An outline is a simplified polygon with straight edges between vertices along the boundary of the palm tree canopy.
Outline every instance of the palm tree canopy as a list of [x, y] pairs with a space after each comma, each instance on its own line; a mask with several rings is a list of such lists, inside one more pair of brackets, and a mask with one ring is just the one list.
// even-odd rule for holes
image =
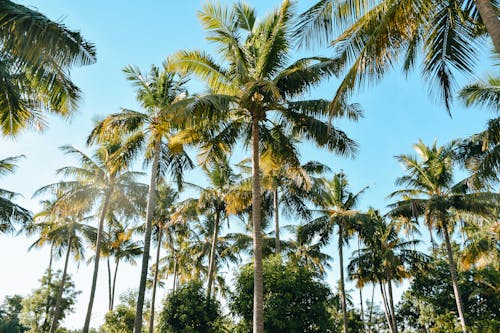
[[255, 11], [246, 4], [236, 3], [231, 8], [207, 3], [198, 15], [202, 24], [208, 33], [207, 39], [215, 45], [219, 57], [215, 58], [203, 51], [181, 51], [173, 55], [169, 60], [170, 68], [196, 75], [206, 82], [212, 93], [211, 97], [219, 101], [218, 106], [224, 108], [218, 112], [204, 110], [200, 115], [192, 117], [192, 122], [197, 122], [196, 128], [183, 133], [182, 139], [189, 138], [193, 141], [203, 143], [200, 158], [203, 162], [213, 157], [220, 158], [236, 144], [237, 139], [243, 137], [245, 144], [249, 144], [251, 138], [250, 131], [251, 118], [258, 120], [260, 124], [261, 149], [268, 147], [274, 142], [280, 142], [281, 156], [288, 159], [289, 163], [299, 164], [294, 146], [288, 138], [303, 138], [343, 155], [352, 156], [356, 150], [356, 144], [343, 132], [327, 121], [331, 113], [336, 117], [344, 116], [356, 120], [362, 115], [358, 104], [345, 104], [334, 110], [329, 110], [329, 102], [323, 99], [295, 101], [325, 79], [336, 74], [339, 69], [337, 62], [327, 58], [315, 57], [304, 58], [291, 62], [291, 50], [290, 39], [292, 27], [291, 21], [293, 14], [289, 1], [285, 1], [279, 9], [260, 20], [256, 19]]
[[[358, 88], [371, 81], [379, 81], [389, 69], [401, 64], [403, 71], [407, 72], [415, 68], [418, 60], [422, 61], [422, 76], [429, 82], [431, 87], [435, 86], [440, 89], [430, 89], [430, 92], [437, 92], [437, 97], [443, 100], [449, 112], [456, 88], [455, 77], [457, 73], [472, 76], [484, 44], [485, 28], [476, 8], [476, 1], [469, 0], [461, 1], [444, 1], [424, 0], [419, 2], [394, 0], [370, 1], [349, 0], [345, 1], [321, 0], [300, 16], [295, 35], [301, 45], [311, 46], [319, 42], [333, 45], [341, 65], [349, 66], [333, 102], [334, 106], [350, 95], [354, 89]], [[491, 3], [498, 11], [498, 3]]]
[[0, 127], [3, 135], [16, 136], [25, 128], [43, 128], [46, 124], [44, 114], [48, 112], [58, 114], [67, 117], [77, 108], [77, 103], [80, 96], [80, 91], [69, 78], [69, 68], [75, 65], [87, 65], [95, 62], [95, 47], [83, 38], [80, 33], [69, 29], [62, 23], [53, 21], [37, 11], [15, 3], [11, 1], [2, 1], [0, 5], [0, 73]]
[[[366, 191], [367, 186], [356, 193], [350, 192], [347, 178], [343, 172], [335, 174], [331, 180], [325, 180], [319, 184], [312, 191], [315, 198], [314, 202], [319, 208], [316, 212], [319, 216], [301, 227], [299, 231], [300, 237], [306, 240], [318, 235], [321, 243], [327, 244], [336, 226], [341, 226], [343, 229], [342, 241], [347, 241], [352, 232], [357, 229], [361, 221], [363, 214], [355, 209], [359, 201], [361, 194]], [[338, 244], [339, 247], [344, 244]]]
[[[13, 223], [20, 223], [24, 224], [30, 222], [32, 218], [31, 212], [14, 203], [13, 200], [20, 195], [17, 193], [0, 188], [0, 232], [10, 232], [14, 231]], [[16, 162], [25, 156], [21, 155], [20, 156], [10, 157], [0, 160], [0, 176], [10, 173], [13, 173], [17, 167]]]

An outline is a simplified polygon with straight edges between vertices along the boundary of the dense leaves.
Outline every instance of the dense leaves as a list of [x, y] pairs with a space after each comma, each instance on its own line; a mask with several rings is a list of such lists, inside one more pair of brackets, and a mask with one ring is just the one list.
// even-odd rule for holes
[[[329, 311], [329, 299], [331, 295], [331, 291], [324, 283], [320, 281], [316, 273], [302, 266], [291, 263], [284, 263], [280, 256], [265, 259], [263, 267], [264, 283], [264, 306], [265, 310], [264, 321], [265, 332], [281, 333], [332, 332], [332, 323]], [[238, 332], [251, 332], [253, 283], [253, 265], [248, 265], [242, 269], [237, 278], [235, 288], [235, 293], [231, 302], [232, 312], [242, 318], [238, 327]]]

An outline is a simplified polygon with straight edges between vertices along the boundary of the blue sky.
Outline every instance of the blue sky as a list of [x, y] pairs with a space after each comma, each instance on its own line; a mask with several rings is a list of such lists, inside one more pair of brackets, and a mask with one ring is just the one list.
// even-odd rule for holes
[[[80, 31], [89, 40], [97, 45], [98, 64], [72, 70], [72, 78], [84, 93], [79, 110], [69, 122], [51, 116], [49, 129], [42, 133], [27, 132], [14, 139], [0, 138], [0, 158], [22, 154], [27, 156], [20, 163], [16, 174], [2, 178], [2, 187], [21, 193], [25, 197], [19, 201], [34, 212], [37, 208], [37, 201], [29, 198], [37, 188], [55, 181], [55, 169], [75, 162], [57, 150], [60, 145], [71, 144], [84, 148], [85, 140], [95, 120], [113, 112], [119, 111], [120, 107], [137, 108], [134, 91], [130, 84], [125, 81], [122, 68], [132, 63], [146, 71], [151, 64], [159, 64], [170, 54], [181, 49], [210, 49], [196, 15], [204, 2], [196, 0], [178, 1], [79, 1], [47, 0], [18, 2], [38, 9], [52, 19], [61, 20], [69, 27]], [[394, 190], [394, 180], [402, 174], [402, 167], [393, 159], [394, 155], [413, 152], [411, 146], [420, 138], [430, 145], [435, 139], [442, 143], [480, 131], [491, 114], [483, 110], [466, 109], [458, 102], [453, 106], [451, 119], [441, 103], [430, 96], [428, 87], [419, 76], [418, 70], [406, 77], [397, 69], [376, 85], [369, 85], [352, 97], [352, 102], [360, 103], [366, 116], [357, 123], [340, 121], [338, 125], [360, 144], [360, 150], [356, 160], [342, 159], [305, 143], [301, 152], [303, 160], [319, 160], [335, 170], [344, 169], [355, 191], [370, 186], [363, 198], [360, 208], [372, 206], [383, 210], [388, 203], [384, 198]], [[13, 293], [26, 294], [38, 285], [38, 281], [48, 262], [48, 249], [26, 251], [33, 239], [0, 235], [0, 250], [3, 270], [0, 276], [0, 299]], [[80, 327], [84, 317], [91, 277], [91, 268], [82, 263], [70, 268], [78, 290], [82, 290], [75, 312], [65, 322], [68, 327]], [[96, 326], [101, 323], [107, 306], [105, 265], [102, 265], [92, 325]], [[139, 269], [127, 266], [119, 273], [118, 292], [138, 286]], [[315, 97], [332, 98], [338, 81], [333, 79], [310, 93]], [[257, 8], [260, 15], [279, 5], [280, 1], [248, 1]], [[488, 72], [488, 60], [486, 56], [476, 72], [478, 77], [485, 77]], [[191, 85], [194, 92], [201, 91], [204, 86], [194, 81]], [[333, 51], [326, 49], [313, 52], [320, 55], [330, 55]], [[203, 181], [198, 173], [193, 173], [192, 182]], [[459, 79], [458, 85], [464, 85], [468, 79]], [[302, 0], [299, 10], [309, 4]], [[338, 279], [338, 273], [334, 271], [331, 279]], [[333, 254], [335, 245], [328, 247]]]

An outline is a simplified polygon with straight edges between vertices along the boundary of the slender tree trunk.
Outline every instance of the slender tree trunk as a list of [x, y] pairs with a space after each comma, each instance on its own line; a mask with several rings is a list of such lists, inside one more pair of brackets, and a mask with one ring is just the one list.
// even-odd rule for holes
[[339, 251], [340, 278], [341, 303], [343, 318], [343, 332], [348, 333], [348, 327], [347, 308], [345, 291], [344, 280], [344, 274], [343, 251], [343, 228], [341, 224], [339, 224], [339, 237], [338, 241]]
[[280, 233], [279, 216], [279, 197], [278, 188], [276, 187], [273, 192], [273, 211], [274, 215], [275, 231], [275, 253], [280, 255], [281, 251]]
[[387, 323], [388, 323], [389, 328], [392, 333], [395, 333], [393, 328], [392, 323], [391, 316], [389, 308], [387, 301], [387, 298], [385, 293], [385, 289], [383, 285], [382, 281], [379, 281], [380, 288], [382, 299], [383, 299], [384, 311]]
[[447, 251], [449, 267], [451, 275], [455, 299], [463, 333], [467, 333], [467, 329], [462, 305], [461, 296], [458, 285], [458, 281], [456, 269], [456, 264], [454, 258], [449, 235], [448, 229], [448, 225], [445, 221], [443, 224], [443, 230]]
[[177, 285], [177, 274], [178, 266], [177, 268], [178, 262], [177, 264], [177, 259], [175, 256], [174, 263], [173, 279], [173, 283], [172, 292], [175, 294], [176, 289]]
[[112, 279], [110, 263], [109, 256], [107, 258], [107, 262], [108, 280], [108, 310], [111, 311], [112, 311], [113, 307], [112, 302]]
[[96, 245], [96, 252], [95, 256], [93, 276], [90, 295], [88, 307], [84, 325], [82, 333], [88, 333], [89, 331], [93, 305], [95, 296], [99, 266], [101, 248], [102, 244], [102, 238], [104, 223], [110, 201], [112, 192], [111, 188], [106, 195], [102, 209], [99, 221], [97, 236]]
[[115, 268], [113, 278], [112, 290], [111, 299], [111, 310], [115, 309], [114, 308], [115, 292], [117, 276], [118, 269], [120, 260], [117, 257], [116, 259]]
[[254, 261], [254, 293], [253, 316], [253, 333], [264, 333], [263, 289], [263, 278], [262, 255], [261, 213], [261, 190], [260, 181], [259, 148], [260, 133], [259, 132], [259, 122], [257, 117], [253, 115], [252, 120], [252, 205], [253, 239]]
[[476, 6], [482, 20], [492, 40], [497, 53], [500, 53], [500, 23], [497, 12], [494, 7], [492, 0], [475, 0]]
[[62, 301], [62, 297], [64, 289], [64, 285], [66, 280], [68, 264], [71, 251], [72, 242], [72, 238], [70, 238], [68, 243], [68, 247], [65, 259], [64, 267], [62, 276], [61, 281], [61, 286], [58, 291], [56, 301], [55, 308], [49, 333], [55, 333], [58, 323], [60, 315], [59, 314]]
[[207, 298], [209, 299], [211, 296], [215, 270], [216, 264], [216, 251], [217, 241], [219, 232], [220, 216], [220, 212], [217, 206], [215, 214], [215, 220], [211, 246], [209, 262], [208, 282], [207, 287]]
[[42, 326], [42, 327], [45, 331], [49, 323], [48, 321], [49, 319], [50, 310], [51, 306], [50, 297], [51, 293], [52, 273], [53, 255], [54, 247], [54, 243], [52, 242], [51, 241], [49, 263], [47, 271], [47, 285], [48, 295], [45, 309], [45, 313], [44, 320]]
[[[363, 330], [366, 331], [366, 325], [364, 317], [364, 309], [362, 291], [363, 293], [363, 288], [361, 285], [359, 288], [360, 307], [360, 316], [363, 327]], [[359, 234], [357, 238], [358, 240], [358, 249], [357, 247], [358, 253], [360, 250], [360, 241]]]
[[372, 293], [370, 306], [369, 317], [368, 323], [369, 325], [369, 331], [372, 332], [372, 318], [374, 301], [375, 285], [376, 287], [375, 283], [373, 284]]
[[436, 243], [434, 239], [431, 225], [428, 225], [429, 232], [431, 244], [432, 244], [433, 254], [436, 251], [437, 247]]
[[151, 304], [151, 312], [149, 326], [149, 333], [153, 333], [154, 327], [155, 304], [156, 297], [156, 293], [158, 277], [159, 269], [159, 265], [161, 246], [162, 239], [163, 233], [163, 229], [159, 226], [158, 242], [156, 256], [155, 269], [153, 283], [152, 297]]
[[389, 304], [391, 312], [391, 317], [392, 323], [394, 330], [395, 333], [399, 332], [398, 331], [395, 314], [394, 302], [393, 298], [392, 285], [391, 279], [392, 280], [389, 270], [387, 270], [387, 280], [389, 296]]
[[134, 325], [134, 333], [141, 333], [143, 318], [143, 310], [146, 287], [147, 275], [149, 264], [149, 256], [152, 228], [152, 221], [156, 200], [156, 187], [159, 170], [159, 162], [161, 151], [161, 139], [157, 139], [154, 150], [154, 155], [149, 188], [146, 215], [146, 228], [144, 240], [144, 249], [142, 261], [141, 273], [140, 280]]

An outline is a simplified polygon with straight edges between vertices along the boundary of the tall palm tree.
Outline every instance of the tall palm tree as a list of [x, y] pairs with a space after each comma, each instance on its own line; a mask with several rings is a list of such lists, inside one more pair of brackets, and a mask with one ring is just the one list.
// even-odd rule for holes
[[[358, 280], [358, 284], [363, 284], [369, 281], [375, 284], [379, 282], [388, 324], [392, 332], [398, 333], [394, 303], [392, 281], [402, 281], [402, 279], [410, 277], [412, 269], [422, 268], [428, 260], [428, 257], [413, 249], [418, 242], [417, 240], [406, 241], [399, 237], [399, 226], [393, 221], [388, 223], [375, 211], [370, 211], [368, 220], [371, 226], [364, 229], [361, 236], [365, 247], [354, 252], [354, 257], [348, 265], [348, 269], [350, 277]], [[388, 293], [386, 292], [384, 284], [387, 284]]]
[[432, 0], [412, 1], [389, 0], [373, 1], [350, 0], [346, 1], [320, 0], [302, 15], [296, 30], [299, 41], [310, 47], [314, 42], [329, 43], [335, 47], [339, 59], [349, 67], [342, 82], [337, 90], [334, 104], [343, 100], [354, 90], [367, 81], [379, 81], [386, 71], [400, 64], [405, 72], [414, 69], [417, 61], [421, 59], [423, 63], [423, 77], [439, 88], [437, 96], [444, 100], [448, 112], [454, 95], [455, 72], [472, 76], [484, 43], [482, 37], [488, 33], [492, 39], [497, 53], [500, 52], [500, 22], [497, 15], [498, 3], [487, 0], [468, 0], [462, 1], [448, 0], [436, 1]]
[[80, 91], [70, 79], [68, 70], [75, 65], [87, 65], [95, 62], [95, 47], [83, 38], [79, 32], [68, 29], [64, 24], [50, 20], [46, 16], [34, 9], [6, 0], [0, 2], [0, 127], [3, 135], [15, 136], [22, 130], [26, 128], [42, 128], [46, 125], [45, 114], [54, 113], [67, 117], [76, 109]]
[[[331, 170], [320, 162], [313, 161], [297, 166], [288, 164], [280, 158], [279, 146], [281, 142], [273, 142], [263, 152], [261, 158], [262, 180], [262, 189], [271, 193], [273, 202], [272, 212], [274, 220], [275, 240], [275, 253], [280, 254], [281, 250], [280, 227], [280, 209], [288, 217], [295, 217], [305, 220], [310, 219], [310, 211], [307, 206], [307, 202], [310, 201], [311, 188], [315, 180], [314, 177]], [[246, 166], [241, 163], [238, 165], [246, 170]], [[248, 168], [249, 173], [252, 168]]]
[[208, 266], [207, 298], [210, 298], [212, 294], [212, 287], [215, 275], [218, 241], [222, 222], [228, 219], [227, 207], [231, 200], [232, 189], [238, 181], [238, 176], [233, 171], [227, 159], [218, 164], [211, 167], [202, 167], [208, 180], [208, 186], [204, 187], [189, 183], [189, 185], [200, 190], [200, 195], [197, 201], [197, 208], [200, 213], [206, 216], [213, 222], [210, 251]]
[[321, 215], [301, 227], [300, 233], [304, 239], [309, 239], [319, 234], [320, 242], [325, 245], [329, 243], [331, 235], [337, 227], [340, 274], [341, 305], [343, 314], [343, 329], [344, 333], [348, 333], [348, 328], [347, 305], [345, 291], [344, 267], [343, 248], [348, 242], [354, 231], [356, 230], [361, 213], [353, 209], [358, 204], [361, 194], [368, 188], [366, 187], [354, 194], [349, 189], [349, 183], [344, 173], [341, 172], [334, 175], [332, 181], [325, 180], [322, 185], [312, 191], [316, 196], [314, 202], [320, 209], [316, 212]]
[[453, 231], [458, 218], [463, 214], [467, 216], [494, 217], [500, 199], [500, 195], [495, 193], [483, 192], [468, 193], [470, 189], [465, 182], [454, 183], [453, 175], [454, 157], [454, 143], [444, 146], [437, 146], [436, 142], [431, 146], [427, 146], [421, 141], [413, 146], [421, 158], [409, 155], [400, 155], [396, 157], [406, 170], [407, 175], [401, 177], [396, 181], [396, 185], [402, 185], [407, 187], [392, 193], [390, 197], [402, 197], [400, 201], [392, 205], [391, 216], [398, 216], [410, 212], [414, 216], [424, 216], [425, 223], [444, 237], [448, 258], [449, 267], [453, 285], [453, 290], [463, 333], [468, 332], [464, 316], [456, 269], [456, 263], [451, 245], [450, 235]]
[[149, 324], [149, 333], [152, 333], [154, 329], [156, 293], [159, 281], [160, 261], [160, 253], [163, 242], [163, 236], [165, 232], [170, 232], [173, 225], [171, 217], [175, 210], [175, 204], [179, 195], [173, 188], [164, 183], [160, 183], [157, 189], [157, 194], [158, 202], [155, 209], [154, 223], [155, 229], [154, 234], [157, 242], [156, 259], [154, 267], [154, 271], [151, 302], [151, 308]]
[[109, 115], [95, 127], [88, 139], [90, 143], [103, 141], [116, 135], [125, 137], [136, 145], [135, 155], [144, 150], [145, 161], [151, 165], [151, 170], [146, 212], [146, 225], [144, 239], [144, 247], [134, 329], [134, 333], [140, 333], [142, 325], [142, 316], [146, 287], [153, 220], [156, 201], [156, 187], [161, 176], [167, 173], [172, 174], [176, 180], [179, 187], [182, 187], [182, 175], [185, 170], [193, 167], [193, 163], [181, 145], [171, 146], [170, 141], [182, 125], [187, 110], [198, 105], [206, 105], [196, 97], [188, 97], [184, 86], [186, 81], [174, 72], [159, 68], [153, 65], [147, 74], [141, 72], [137, 67], [129, 66], [124, 69], [127, 79], [132, 82], [137, 89], [137, 99], [144, 110], [138, 111], [123, 109], [120, 113]]
[[221, 108], [195, 116], [190, 120], [198, 126], [184, 134], [194, 141], [202, 142], [201, 158], [212, 156], [220, 157], [234, 146], [239, 138], [244, 137], [245, 146], [251, 146], [252, 170], [252, 206], [254, 261], [254, 306], [253, 333], [263, 333], [263, 293], [262, 260], [260, 153], [261, 145], [274, 139], [283, 142], [282, 151], [292, 165], [300, 165], [292, 146], [286, 143], [286, 138], [299, 136], [343, 155], [353, 155], [356, 145], [345, 134], [326, 120], [331, 112], [336, 116], [349, 115], [352, 119], [359, 117], [359, 110], [350, 104], [331, 111], [326, 100], [294, 101], [326, 78], [335, 74], [339, 69], [336, 61], [318, 57], [300, 59], [290, 64], [292, 21], [291, 3], [285, 0], [281, 7], [260, 20], [256, 20], [255, 11], [246, 4], [236, 3], [231, 8], [213, 4], [206, 4], [198, 15], [202, 24], [208, 33], [207, 39], [215, 44], [219, 60], [202, 51], [180, 51], [171, 58], [171, 67], [196, 75], [205, 81], [212, 92], [213, 100], [217, 99]]
[[[20, 223], [24, 224], [32, 220], [32, 213], [11, 201], [20, 195], [16, 193], [0, 188], [0, 232], [10, 232], [14, 231], [14, 227], [13, 223]], [[5, 158], [0, 160], [0, 176], [14, 172], [16, 168], [16, 161], [25, 156], [22, 155], [18, 156]]]
[[498, 115], [500, 111], [500, 78], [491, 76], [487, 80], [477, 82], [464, 87], [460, 92], [460, 96], [467, 106], [484, 107], [490, 109], [496, 113], [497, 117], [489, 120], [485, 130], [462, 141], [458, 146], [458, 157], [464, 164], [467, 169], [473, 172], [471, 179], [475, 186], [488, 185], [498, 183], [500, 171], [500, 119]]
[[300, 226], [293, 225], [289, 225], [285, 228], [291, 232], [294, 237], [287, 242], [286, 254], [290, 261], [305, 267], [322, 275], [326, 274], [326, 269], [331, 267], [330, 263], [333, 259], [331, 256], [321, 251], [323, 246], [321, 242], [312, 243], [312, 239], [303, 239], [300, 234]]
[[56, 237], [60, 238], [59, 245], [61, 247], [66, 247], [66, 253], [62, 277], [61, 278], [61, 288], [59, 288], [54, 309], [54, 313], [50, 327], [49, 333], [55, 333], [59, 323], [59, 319], [61, 315], [61, 305], [64, 288], [64, 282], [66, 281], [68, 264], [70, 255], [72, 252], [77, 261], [83, 257], [85, 246], [82, 240], [82, 238], [89, 240], [95, 240], [97, 231], [94, 227], [87, 225], [80, 216], [66, 215], [59, 223], [52, 228], [47, 236], [49, 238]]
[[96, 289], [98, 272], [103, 240], [104, 224], [112, 202], [121, 202], [123, 207], [132, 206], [136, 203], [133, 202], [134, 195], [138, 188], [144, 188], [135, 179], [141, 174], [127, 170], [130, 161], [129, 146], [125, 145], [120, 142], [115, 141], [100, 145], [91, 157], [75, 147], [69, 146], [60, 147], [66, 154], [74, 156], [79, 159], [80, 166], [70, 166], [59, 169], [56, 174], [65, 177], [71, 177], [71, 179], [48, 185], [38, 190], [35, 195], [47, 192], [57, 193], [63, 192], [58, 201], [63, 205], [70, 203], [76, 208], [91, 210], [94, 206], [98, 211], [98, 228], [95, 248], [94, 267], [90, 297], [83, 331], [88, 333]]
[[[136, 264], [136, 258], [142, 254], [142, 246], [141, 242], [133, 240], [133, 234], [135, 229], [121, 223], [115, 222], [110, 226], [110, 230], [106, 233], [103, 247], [108, 256], [109, 301], [109, 311], [112, 311], [114, 307], [116, 283], [117, 279], [119, 265], [121, 262], [125, 262], [134, 265]], [[109, 258], [113, 256], [114, 262], [114, 269], [112, 274], [111, 272]]]

